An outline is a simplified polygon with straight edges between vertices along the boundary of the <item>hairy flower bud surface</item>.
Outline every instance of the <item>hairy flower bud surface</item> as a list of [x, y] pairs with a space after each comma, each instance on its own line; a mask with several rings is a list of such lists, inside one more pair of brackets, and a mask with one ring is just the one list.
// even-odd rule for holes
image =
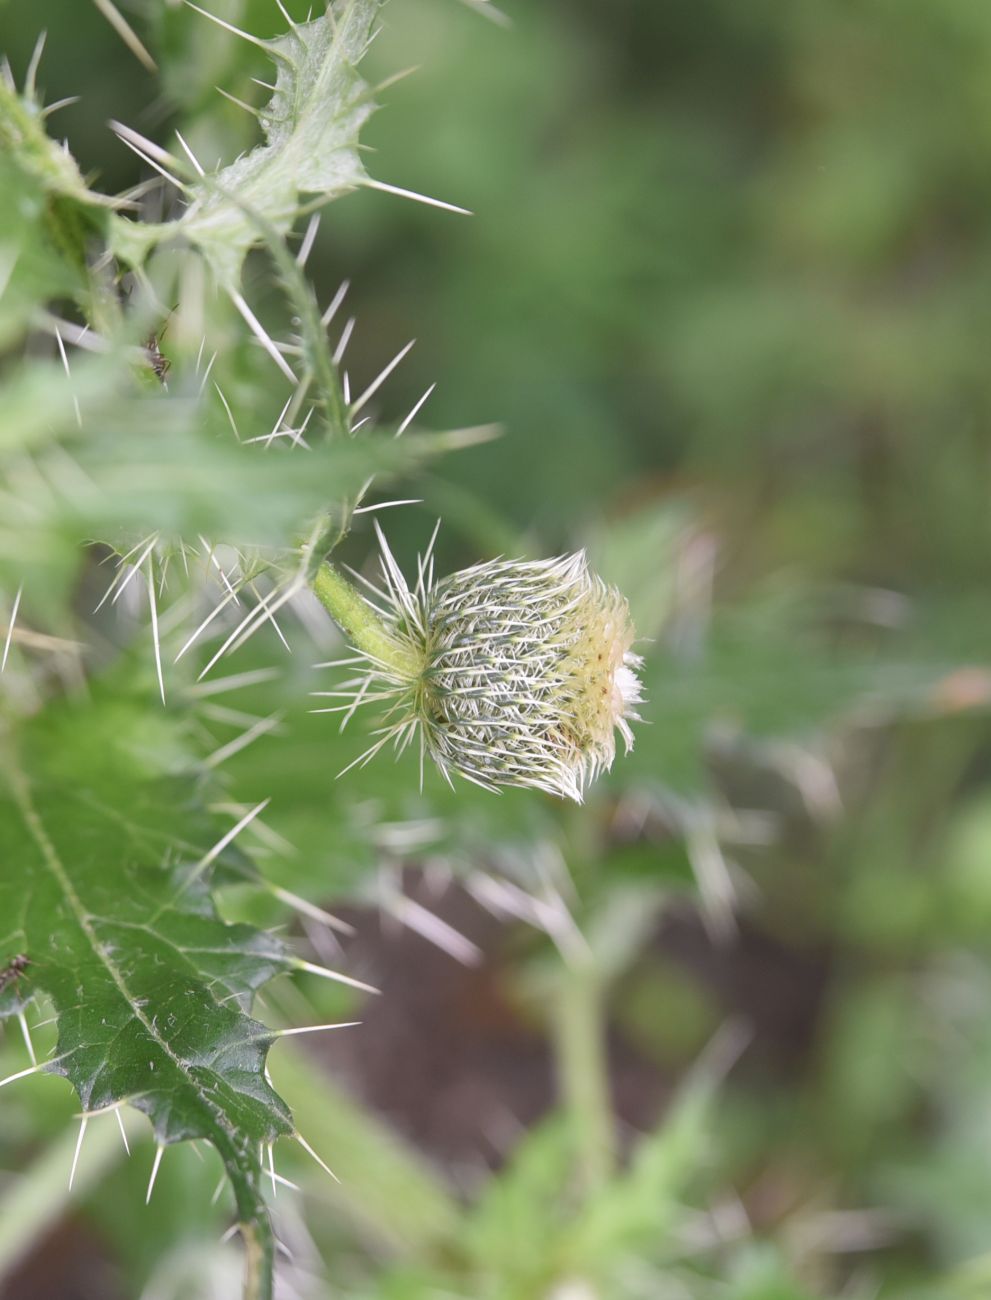
[[390, 701], [376, 744], [359, 761], [365, 760], [392, 739], [400, 751], [418, 734], [422, 756], [428, 752], [447, 778], [454, 771], [490, 790], [503, 785], [533, 787], [580, 802], [588, 784], [614, 761], [617, 729], [629, 751], [641, 690], [636, 671], [642, 661], [631, 649], [635, 633], [624, 596], [590, 572], [584, 553], [539, 562], [497, 561], [483, 563], [433, 582], [431, 561], [421, 562], [417, 586], [411, 591], [383, 541], [385, 588], [373, 605], [396, 649], [396, 655], [364, 655], [364, 671], [346, 685], [353, 699], [345, 718], [367, 699]]

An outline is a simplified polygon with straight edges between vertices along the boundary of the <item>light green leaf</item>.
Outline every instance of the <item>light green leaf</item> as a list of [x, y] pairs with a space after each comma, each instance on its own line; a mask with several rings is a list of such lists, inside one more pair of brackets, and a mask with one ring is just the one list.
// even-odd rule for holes
[[30, 175], [13, 155], [0, 156], [0, 191], [4, 196], [4, 214], [0, 229], [0, 348], [13, 345], [41, 304], [58, 296], [67, 296], [80, 290], [81, 278], [77, 268], [71, 266], [55, 250], [47, 237], [45, 222], [47, 195], [38, 177]]
[[248, 441], [271, 428], [246, 423], [258, 414], [247, 412], [240, 442], [232, 434], [224, 408], [213, 393], [175, 389], [140, 390], [122, 358], [98, 356], [76, 360], [70, 379], [56, 362], [27, 367], [8, 385], [0, 422], [0, 586], [14, 590], [22, 582], [34, 601], [45, 603], [59, 574], [61, 580], [75, 568], [82, 540], [100, 540], [125, 551], [152, 532], [193, 543], [202, 535], [236, 546], [291, 547], [316, 515], [341, 510], [371, 476], [383, 483], [442, 453], [490, 435], [485, 430], [408, 434], [401, 438], [377, 431], [344, 440], [316, 442], [311, 448]]
[[181, 235], [201, 249], [221, 283], [235, 286], [247, 251], [260, 242], [260, 222], [284, 235], [297, 213], [300, 194], [317, 194], [330, 199], [362, 183], [367, 177], [358, 152], [358, 131], [374, 109], [369, 90], [356, 68], [368, 45], [378, 0], [338, 0], [318, 19], [292, 27], [285, 35], [270, 41], [258, 41], [277, 66], [274, 94], [258, 115], [266, 142], [215, 174], [191, 185], [189, 207], [175, 223], [147, 224], [116, 219], [111, 236], [116, 254], [137, 265], [158, 242]]
[[[34, 91], [32, 70], [24, 95], [18, 92], [9, 78], [0, 77], [0, 153], [14, 160], [22, 171], [36, 180], [48, 195], [78, 204], [80, 209], [93, 209], [92, 219], [103, 218], [95, 210], [109, 206], [114, 202], [89, 189], [72, 155], [47, 135], [44, 125], [44, 110]], [[35, 52], [40, 56], [40, 48]]]

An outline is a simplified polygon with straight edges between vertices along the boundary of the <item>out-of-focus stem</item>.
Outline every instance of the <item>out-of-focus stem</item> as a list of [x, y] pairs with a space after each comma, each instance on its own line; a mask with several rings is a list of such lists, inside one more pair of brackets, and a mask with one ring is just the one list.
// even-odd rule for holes
[[614, 1121], [610, 1093], [602, 985], [591, 957], [560, 967], [555, 1020], [557, 1073], [562, 1102], [570, 1117], [576, 1145], [579, 1175], [584, 1193], [589, 1196], [608, 1182], [614, 1163]]

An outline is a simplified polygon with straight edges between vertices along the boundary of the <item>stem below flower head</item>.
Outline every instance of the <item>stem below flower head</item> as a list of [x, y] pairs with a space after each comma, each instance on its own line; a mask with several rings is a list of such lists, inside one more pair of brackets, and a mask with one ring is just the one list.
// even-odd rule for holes
[[590, 956], [558, 970], [555, 1014], [556, 1062], [561, 1101], [571, 1120], [580, 1188], [584, 1197], [592, 1197], [608, 1181], [614, 1165], [614, 1122], [610, 1086], [602, 984]]
[[414, 677], [418, 675], [422, 666], [417, 659], [390, 631], [380, 616], [335, 566], [325, 561], [317, 570], [312, 580], [312, 590], [356, 648], [377, 663], [404, 676]]

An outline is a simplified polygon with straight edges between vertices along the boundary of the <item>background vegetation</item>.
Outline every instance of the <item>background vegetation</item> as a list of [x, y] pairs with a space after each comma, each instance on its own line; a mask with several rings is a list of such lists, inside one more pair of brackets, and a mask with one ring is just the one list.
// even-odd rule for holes
[[[628, 592], [644, 641], [649, 703], [635, 749], [577, 810], [525, 792], [486, 796], [383, 758], [334, 782], [373, 724], [360, 718], [341, 737], [306, 696], [333, 683], [309, 665], [335, 655], [325, 623], [293, 622], [291, 656], [265, 631], [231, 659], [230, 672], [275, 668], [178, 736], [159, 707], [144, 606], [108, 623], [90, 618], [107, 572], [78, 560], [79, 512], [57, 502], [33, 533], [9, 503], [30, 493], [13, 461], [6, 466], [2, 626], [24, 572], [26, 627], [95, 639], [86, 672], [107, 730], [129, 721], [155, 746], [222, 747], [255, 718], [277, 719], [223, 765], [225, 797], [245, 808], [270, 798], [256, 850], [266, 879], [346, 918], [356, 929], [340, 943], [307, 923], [318, 956], [383, 989], [375, 1000], [318, 981], [271, 984], [266, 1014], [285, 1024], [361, 1019], [362, 1027], [276, 1045], [270, 1063], [277, 1087], [341, 1184], [281, 1147], [277, 1227], [294, 1258], [280, 1272], [286, 1295], [374, 1300], [807, 1300], [808, 1296], [956, 1300], [991, 1292], [991, 732], [988, 725], [991, 239], [991, 12], [981, 0], [864, 0], [864, 4], [506, 0], [506, 30], [453, 0], [393, 0], [369, 59], [375, 82], [410, 64], [421, 70], [385, 91], [364, 136], [375, 176], [470, 207], [471, 220], [360, 191], [329, 208], [307, 266], [322, 305], [350, 277], [351, 375], [366, 383], [411, 336], [419, 342], [383, 391], [385, 417], [398, 420], [436, 378], [428, 422], [437, 429], [500, 421], [504, 437], [413, 470], [382, 495], [423, 499], [382, 517], [407, 572], [440, 515], [441, 571], [499, 553], [542, 555], [587, 544], [600, 569]], [[0, 1275], [10, 1300], [237, 1295], [240, 1271], [213, 1155], [181, 1145], [166, 1152], [149, 1211], [143, 1206], [153, 1152], [145, 1121], [132, 1115], [130, 1161], [111, 1121], [92, 1125], [69, 1193], [78, 1103], [63, 1080], [39, 1076], [0, 1096]], [[254, 124], [213, 89], [255, 99], [265, 60], [181, 5], [134, 0], [126, 12], [162, 69], [150, 75], [91, 4], [3, 2], [0, 35], [19, 86], [41, 27], [49, 38], [38, 76], [47, 100], [81, 96], [51, 121], [98, 190], [118, 193], [150, 173], [106, 128], [112, 116], [171, 147], [177, 127], [208, 166], [254, 143]], [[228, 342], [221, 381], [269, 429], [283, 401], [277, 373], [220, 304], [208, 324]], [[26, 357], [56, 357], [50, 337], [23, 329], [36, 304], [66, 291], [43, 257], [0, 305], [5, 380], [15, 386]], [[206, 469], [193, 506], [283, 535], [291, 513]], [[302, 932], [283, 907], [228, 884], [224, 913]], [[284, 25], [270, 0], [218, 0], [215, 11], [266, 38]], [[245, 295], [266, 319], [282, 310], [269, 265], [260, 254], [246, 268]], [[179, 386], [196, 362], [181, 304], [161, 340]], [[69, 771], [100, 744], [94, 713], [60, 737]], [[37, 683], [17, 642], [6, 674], [17, 713]], [[365, 519], [345, 542], [346, 559], [369, 572], [375, 544]], [[30, 1064], [15, 1024], [0, 1044], [0, 1075]], [[20, 387], [0, 424], [11, 446], [31, 423]], [[54, 656], [45, 666], [44, 695], [79, 692]], [[0, 238], [24, 238], [12, 203], [0, 215]]]

